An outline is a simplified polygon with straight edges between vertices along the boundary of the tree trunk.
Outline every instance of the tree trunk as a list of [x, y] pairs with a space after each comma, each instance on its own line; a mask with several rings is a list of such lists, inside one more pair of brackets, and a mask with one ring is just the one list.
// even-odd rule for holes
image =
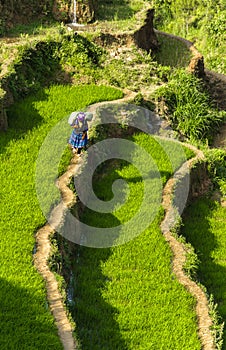
[[5, 109], [4, 109], [1, 100], [0, 103], [0, 132], [1, 130], [6, 131], [8, 126], [7, 117]]

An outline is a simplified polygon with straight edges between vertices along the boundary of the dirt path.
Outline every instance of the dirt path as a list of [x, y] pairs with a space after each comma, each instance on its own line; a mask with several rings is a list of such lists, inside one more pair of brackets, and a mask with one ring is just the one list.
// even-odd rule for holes
[[[34, 256], [34, 264], [38, 271], [42, 276], [46, 284], [47, 296], [50, 309], [54, 317], [56, 325], [58, 329], [58, 333], [65, 350], [74, 350], [78, 347], [74, 338], [72, 326], [68, 318], [65, 306], [64, 305], [62, 296], [59, 291], [58, 284], [54, 275], [50, 270], [48, 264], [48, 260], [51, 250], [51, 246], [49, 238], [54, 231], [53, 227], [57, 227], [58, 225], [63, 219], [65, 211], [75, 203], [75, 196], [68, 186], [72, 177], [79, 169], [82, 163], [82, 158], [80, 158], [75, 154], [67, 170], [57, 181], [57, 185], [61, 193], [61, 201], [52, 211], [50, 217], [52, 228], [48, 223], [36, 232], [36, 252]], [[90, 111], [94, 112], [100, 105], [108, 103], [123, 103], [135, 97], [136, 93], [125, 91], [126, 94], [124, 98], [119, 100], [97, 103], [91, 106]]]
[[[186, 248], [183, 243], [179, 242], [175, 237], [170, 230], [173, 223], [176, 223], [175, 218], [175, 211], [172, 204], [173, 193], [174, 193], [176, 182], [178, 181], [186, 175], [186, 168], [183, 164], [180, 169], [177, 171], [176, 176], [168, 181], [163, 191], [162, 205], [165, 210], [165, 216], [161, 226], [162, 233], [169, 244], [173, 254], [172, 269], [178, 280], [191, 294], [196, 300], [196, 309], [198, 328], [198, 333], [202, 346], [203, 350], [215, 350], [214, 338], [211, 331], [212, 321], [209, 314], [209, 309], [207, 297], [203, 290], [193, 281], [186, 275], [183, 269], [186, 259]], [[191, 169], [193, 165], [199, 160], [205, 159], [202, 152], [189, 144], [185, 145], [195, 152], [197, 156], [187, 161], [188, 169]]]
[[[53, 228], [48, 223], [38, 231], [36, 234], [36, 240], [37, 250], [34, 256], [34, 264], [38, 271], [42, 276], [46, 283], [47, 297], [50, 309], [54, 317], [56, 325], [58, 329], [58, 333], [65, 350], [73, 350], [77, 349], [77, 345], [72, 334], [73, 330], [67, 315], [66, 309], [63, 303], [63, 299], [58, 288], [58, 284], [54, 275], [50, 270], [48, 264], [48, 260], [51, 250], [51, 245], [49, 239], [50, 235], [54, 232]], [[58, 186], [62, 195], [62, 202], [52, 211], [52, 219], [53, 227], [55, 222], [61, 221], [63, 217], [65, 209], [73, 204], [74, 200], [74, 196], [72, 191], [68, 187], [71, 178], [80, 165], [81, 161], [77, 156], [74, 156], [70, 165], [64, 175], [61, 176], [58, 181]]]

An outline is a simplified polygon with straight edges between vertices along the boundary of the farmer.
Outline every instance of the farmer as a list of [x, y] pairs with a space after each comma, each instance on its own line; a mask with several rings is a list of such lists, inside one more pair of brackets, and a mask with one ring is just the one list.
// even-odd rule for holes
[[74, 153], [75, 153], [77, 149], [77, 154], [80, 154], [82, 149], [87, 145], [88, 139], [88, 134], [87, 136], [88, 128], [88, 124], [86, 118], [86, 114], [83, 112], [72, 112], [70, 116], [68, 121], [71, 126], [72, 126], [73, 130], [69, 140], [69, 144], [71, 147]]

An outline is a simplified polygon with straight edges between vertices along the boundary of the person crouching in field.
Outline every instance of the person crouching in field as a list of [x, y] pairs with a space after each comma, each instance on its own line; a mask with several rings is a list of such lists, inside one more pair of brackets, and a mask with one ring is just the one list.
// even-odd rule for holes
[[[69, 141], [69, 145], [70, 145], [74, 154], [77, 150], [77, 154], [80, 154], [82, 149], [87, 145], [88, 141], [88, 134], [87, 136], [88, 128], [88, 124], [86, 118], [86, 114], [83, 112], [73, 112], [70, 116], [68, 123], [72, 126], [73, 130], [70, 137]], [[71, 122], [70, 120], [71, 117]]]

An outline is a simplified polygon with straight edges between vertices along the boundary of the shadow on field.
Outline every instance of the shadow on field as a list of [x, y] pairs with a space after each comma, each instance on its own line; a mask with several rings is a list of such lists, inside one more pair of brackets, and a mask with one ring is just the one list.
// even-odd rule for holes
[[75, 296], [74, 300], [75, 304], [72, 311], [73, 317], [76, 324], [76, 337], [81, 345], [80, 350], [119, 350], [128, 350], [127, 346], [120, 332], [119, 326], [116, 320], [118, 310], [107, 302], [102, 295], [107, 287], [111, 280], [102, 273], [101, 264], [105, 262], [109, 257], [111, 253], [111, 248], [98, 249], [79, 246], [78, 245], [79, 257], [74, 267], [75, 279]]
[[[226, 268], [216, 263], [213, 256], [213, 252], [217, 247], [222, 252], [226, 248], [222, 247], [225, 242], [222, 242], [222, 246], [221, 248], [212, 231], [209, 219], [213, 216], [212, 212], [216, 209], [218, 204], [210, 199], [200, 198], [190, 205], [185, 211], [183, 220], [184, 224], [182, 231], [183, 236], [187, 238], [185, 239], [193, 245], [200, 261], [197, 273], [199, 281], [207, 288], [208, 295], [212, 294], [214, 297], [214, 302], [218, 304], [218, 311], [222, 321], [226, 322]], [[222, 229], [221, 233], [225, 231], [225, 222], [219, 217], [220, 225]], [[224, 337], [224, 344], [222, 349], [226, 349], [226, 330], [224, 330], [223, 339]]]
[[17, 140], [24, 137], [27, 132], [33, 130], [31, 129], [38, 127], [42, 123], [43, 119], [37, 111], [34, 106], [35, 102], [43, 101], [48, 99], [48, 97], [43, 89], [34, 95], [27, 97], [25, 101], [23, 100], [12, 105], [7, 112], [8, 120], [8, 128], [6, 132], [0, 131], [0, 153], [3, 153], [9, 142], [12, 141]]
[[1, 307], [0, 316], [0, 346], [1, 350], [23, 350], [27, 349], [32, 350], [62, 350], [63, 348], [60, 342], [55, 325], [52, 321], [52, 317], [48, 317], [47, 305], [40, 295], [28, 291], [1, 278], [0, 283], [0, 303]]
[[[111, 279], [103, 274], [102, 270], [102, 266], [109, 258], [111, 254], [111, 248], [91, 248], [79, 245], [74, 245], [73, 252], [72, 265], [74, 281], [72, 286], [73, 292], [73, 305], [71, 305], [71, 310], [72, 316], [76, 324], [76, 337], [80, 345], [79, 349], [84, 350], [127, 350], [127, 346], [121, 334], [117, 320], [118, 310], [109, 303], [103, 296], [104, 292], [111, 282]], [[112, 183], [120, 177], [114, 168], [116, 164], [114, 159], [104, 163], [96, 174], [93, 184], [94, 191], [97, 197], [103, 201], [107, 201], [112, 199], [114, 195], [112, 191]], [[112, 227], [120, 225], [120, 221], [112, 213], [101, 213], [85, 207], [79, 202], [75, 205], [72, 211], [75, 216], [79, 215], [79, 219], [90, 226], [99, 227]]]

